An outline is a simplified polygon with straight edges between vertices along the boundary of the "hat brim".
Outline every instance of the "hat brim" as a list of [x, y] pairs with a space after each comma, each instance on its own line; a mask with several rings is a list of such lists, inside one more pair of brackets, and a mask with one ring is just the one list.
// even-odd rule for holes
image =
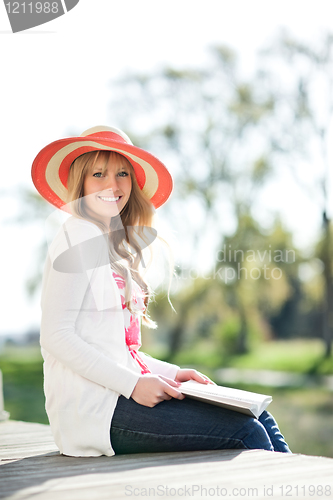
[[49, 202], [60, 209], [66, 205], [67, 185], [67, 180], [70, 166], [77, 157], [85, 153], [98, 150], [114, 151], [126, 157], [133, 167], [139, 187], [155, 207], [159, 207], [166, 202], [172, 192], [173, 184], [172, 177], [163, 163], [150, 153], [136, 146], [127, 143], [109, 139], [97, 139], [88, 136], [61, 139], [53, 142], [40, 151], [33, 162], [31, 175], [34, 184], [39, 193]]

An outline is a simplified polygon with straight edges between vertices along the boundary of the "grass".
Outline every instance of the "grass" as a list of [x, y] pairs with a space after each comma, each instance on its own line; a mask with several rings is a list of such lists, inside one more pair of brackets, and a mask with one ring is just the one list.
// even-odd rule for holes
[[225, 367], [256, 369], [265, 369], [281, 371], [288, 371], [297, 373], [323, 375], [333, 374], [333, 357], [326, 359], [324, 357], [324, 348], [323, 344], [320, 340], [312, 339], [310, 340], [298, 339], [286, 341], [269, 341], [259, 344], [250, 352], [246, 354], [229, 356], [222, 352], [219, 352], [215, 344], [208, 340], [201, 340], [194, 346], [178, 353], [171, 361], [182, 366], [190, 364], [200, 365], [213, 369]]
[[248, 354], [233, 359], [233, 366], [237, 368], [255, 368], [268, 369], [282, 371], [286, 371], [311, 374], [333, 374], [333, 358], [325, 359], [323, 345], [319, 340], [306, 341], [298, 339], [291, 341], [281, 341], [269, 342], [259, 345], [256, 350]]
[[0, 357], [0, 366], [3, 376], [3, 387], [5, 406], [5, 410], [10, 412], [10, 418], [14, 420], [19, 420], [49, 424], [44, 406], [43, 377], [42, 359], [39, 348], [32, 348], [28, 347], [24, 349], [19, 347], [9, 347]]

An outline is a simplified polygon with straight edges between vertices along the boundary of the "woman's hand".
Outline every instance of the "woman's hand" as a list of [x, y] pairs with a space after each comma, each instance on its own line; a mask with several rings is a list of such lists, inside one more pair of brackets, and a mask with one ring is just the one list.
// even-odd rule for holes
[[145, 406], [152, 407], [164, 400], [169, 400], [173, 397], [179, 399], [184, 399], [185, 396], [176, 388], [180, 385], [176, 381], [164, 376], [147, 374], [140, 377], [131, 395], [132, 398], [138, 403]]
[[177, 382], [184, 382], [190, 380], [194, 380], [200, 383], [207, 384], [211, 384], [216, 385], [213, 381], [206, 376], [202, 374], [196, 370], [192, 369], [179, 369], [176, 375], [175, 380]]

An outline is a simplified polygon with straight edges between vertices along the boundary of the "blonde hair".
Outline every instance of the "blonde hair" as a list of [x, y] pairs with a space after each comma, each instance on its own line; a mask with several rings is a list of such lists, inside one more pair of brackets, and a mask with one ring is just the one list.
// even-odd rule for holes
[[[137, 235], [148, 245], [155, 238], [156, 234], [152, 227], [152, 223], [155, 210], [153, 205], [139, 188], [134, 170], [130, 162], [122, 155], [113, 151], [103, 151], [99, 150], [83, 154], [75, 159], [70, 167], [67, 183], [68, 194], [67, 203], [71, 203], [71, 209], [73, 216], [92, 222], [100, 228], [102, 232], [108, 232], [109, 256], [111, 268], [125, 279], [125, 304], [132, 314], [138, 313], [132, 299], [132, 279], [140, 286], [144, 293], [144, 299], [145, 309], [142, 316], [142, 323], [151, 328], [156, 328], [157, 324], [148, 317], [148, 305], [152, 297], [152, 291], [139, 272], [139, 264], [143, 261], [142, 248], [138, 240]], [[103, 176], [107, 169], [107, 164], [110, 158], [122, 166], [129, 168], [132, 184], [131, 194], [127, 203], [118, 216], [110, 218], [109, 228], [100, 220], [89, 215], [85, 209], [84, 196], [84, 182], [86, 175], [92, 171], [97, 160], [101, 162]], [[173, 309], [169, 296], [171, 281], [174, 267], [169, 245], [164, 239], [156, 235], [167, 247], [169, 252], [170, 272], [170, 277], [168, 293], [168, 300]], [[148, 268], [152, 261], [153, 254], [150, 246], [150, 259], [148, 263]], [[121, 258], [125, 260], [127, 266], [120, 263]], [[147, 232], [153, 237], [147, 241]], [[136, 253], [135, 257], [130, 249]], [[129, 249], [126, 248], [125, 243], [128, 245]]]

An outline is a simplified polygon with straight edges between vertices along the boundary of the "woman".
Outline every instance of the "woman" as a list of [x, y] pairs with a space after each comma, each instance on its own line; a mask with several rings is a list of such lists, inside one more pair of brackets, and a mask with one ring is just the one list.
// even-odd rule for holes
[[157, 234], [151, 227], [155, 208], [166, 202], [172, 191], [172, 179], [166, 167], [154, 156], [133, 145], [127, 135], [115, 128], [95, 127], [76, 137], [56, 141], [47, 146], [37, 155], [32, 167], [32, 178], [40, 194], [55, 206], [73, 215], [63, 225], [50, 246], [44, 270], [42, 290], [41, 348], [44, 361], [44, 388], [46, 399], [46, 409], [55, 441], [61, 453], [72, 456], [93, 456], [140, 452], [237, 448], [259, 448], [286, 452], [290, 451], [273, 418], [267, 411], [258, 420], [233, 411], [185, 398], [178, 389], [179, 383], [192, 379], [204, 384], [213, 383], [204, 374], [155, 359], [140, 352], [140, 320], [149, 327], [157, 327], [146, 312], [151, 292], [142, 275], [144, 247], [148, 247]]

